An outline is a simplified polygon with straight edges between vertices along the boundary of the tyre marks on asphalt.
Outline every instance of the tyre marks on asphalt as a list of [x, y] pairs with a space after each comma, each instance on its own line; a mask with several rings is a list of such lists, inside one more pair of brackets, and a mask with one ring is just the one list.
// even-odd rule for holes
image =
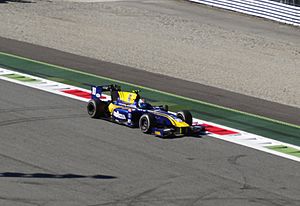
[[242, 170], [240, 168], [240, 164], [239, 166], [238, 160], [242, 158], [247, 157], [245, 154], [241, 154], [243, 155], [231, 156], [232, 157], [228, 158], [228, 162], [241, 174], [243, 185], [240, 189], [244, 190], [249, 189], [255, 189], [254, 187], [249, 184], [248, 183], [247, 177], [246, 176]]
[[[284, 202], [288, 205], [296, 205], [296, 198], [293, 194], [295, 175], [286, 171], [279, 174], [291, 174], [290, 183], [281, 180], [275, 183], [270, 180], [280, 173], [274, 168], [279, 168], [283, 165], [293, 168], [298, 165], [296, 162], [284, 160], [234, 145], [208, 137], [198, 138], [185, 138], [170, 140], [164, 140], [142, 134], [138, 131], [101, 121], [94, 121], [87, 117], [83, 119], [78, 119], [73, 121], [50, 121], [47, 125], [42, 122], [38, 124], [41, 128], [35, 136], [35, 123], [24, 127], [19, 127], [22, 132], [15, 133], [14, 127], [2, 128], [8, 136], [12, 134], [12, 138], [1, 135], [3, 143], [1, 149], [4, 154], [47, 168], [53, 172], [47, 172], [3, 159], [7, 164], [0, 164], [4, 170], [0, 171], [5, 177], [0, 178], [1, 182], [0, 196], [7, 200], [0, 200], [0, 205], [26, 206], [26, 203], [9, 201], [10, 200], [30, 201], [42, 205], [98, 205], [126, 205], [130, 203], [134, 205], [198, 205], [202, 204], [219, 205], [251, 205], [272, 204], [272, 202]], [[31, 106], [50, 105], [60, 102], [64, 105], [68, 103], [73, 109], [53, 110], [48, 111], [51, 115], [60, 114], [76, 113], [80, 111], [85, 115], [83, 103], [55, 95], [50, 95], [7, 82], [1, 80], [1, 92], [11, 87], [12, 91], [9, 100], [13, 102], [19, 93], [24, 102], [19, 102], [18, 108]], [[271, 182], [271, 186], [265, 186], [259, 185], [257, 189], [241, 189], [244, 183], [238, 172], [226, 160], [232, 156], [248, 155], [240, 158], [232, 158], [249, 179], [249, 185], [255, 188], [258, 181]], [[260, 173], [261, 160], [275, 170], [271, 178], [264, 174], [267, 180], [260, 179], [253, 181], [252, 177], [253, 171]], [[87, 176], [99, 173], [110, 174], [118, 178], [112, 179], [74, 178], [55, 178], [56, 176], [63, 177], [69, 173], [71, 177], [78, 175]], [[289, 187], [288, 193], [277, 192], [277, 183], [282, 181], [285, 187]], [[38, 110], [33, 113], [29, 112], [23, 115], [41, 115], [42, 110]], [[85, 163], [76, 161], [79, 155]], [[18, 112], [5, 115], [16, 117]], [[1, 102], [1, 108], [6, 108], [6, 103]], [[10, 195], [4, 192], [7, 188], [11, 190]], [[104, 167], [113, 168], [103, 172]], [[33, 147], [27, 146], [33, 143], [38, 145]], [[193, 161], [185, 159], [193, 156]], [[252, 164], [259, 157], [260, 161]], [[41, 152], [33, 152], [41, 148]], [[58, 160], [56, 154], [61, 154]], [[31, 95], [25, 98], [27, 93]], [[40, 137], [44, 133], [48, 135]], [[75, 147], [76, 153], [71, 147]], [[41, 158], [35, 157], [41, 154]], [[54, 149], [60, 147], [59, 151]], [[47, 147], [52, 147], [48, 151]], [[23, 188], [21, 193], [19, 188]], [[61, 127], [57, 128], [58, 123]]]
[[35, 117], [31, 117], [21, 118], [9, 120], [4, 121], [0, 121], [0, 127], [11, 125], [26, 123], [30, 122], [43, 121], [51, 120], [68, 119], [80, 118], [84, 118], [87, 116], [83, 114], [72, 114], [70, 115], [57, 115], [51, 116]]
[[[35, 106], [21, 107], [17, 107], [9, 109], [0, 109], [0, 114], [3, 113], [15, 112], [30, 111], [48, 110], [54, 110], [65, 109], [66, 107], [70, 107], [70, 105], [53, 105], [49, 106]], [[3, 100], [2, 98], [1, 100]]]

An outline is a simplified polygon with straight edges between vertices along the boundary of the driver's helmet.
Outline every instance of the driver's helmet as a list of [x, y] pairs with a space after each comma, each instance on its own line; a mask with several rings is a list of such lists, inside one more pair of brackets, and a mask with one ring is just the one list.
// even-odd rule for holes
[[139, 99], [138, 102], [138, 107], [142, 108], [145, 104], [145, 102], [146, 104], [145, 99]]
[[144, 109], [150, 109], [151, 107], [151, 105], [144, 100], [146, 99], [139, 99], [138, 102], [138, 107]]

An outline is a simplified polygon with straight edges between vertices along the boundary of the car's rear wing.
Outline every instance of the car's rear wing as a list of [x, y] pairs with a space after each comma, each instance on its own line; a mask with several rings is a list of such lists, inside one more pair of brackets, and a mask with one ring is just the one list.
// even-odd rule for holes
[[91, 86], [91, 99], [97, 99], [101, 97], [102, 92], [110, 91], [111, 93], [115, 91], [121, 91], [121, 87], [118, 85], [103, 85], [99, 86]]

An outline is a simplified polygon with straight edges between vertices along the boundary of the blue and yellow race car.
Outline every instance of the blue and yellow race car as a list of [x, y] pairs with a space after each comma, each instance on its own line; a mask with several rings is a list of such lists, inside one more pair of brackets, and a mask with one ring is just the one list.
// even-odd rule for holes
[[[131, 127], [139, 127], [143, 133], [153, 134], [160, 137], [180, 136], [189, 135], [199, 135], [205, 132], [205, 127], [200, 125], [192, 125], [193, 121], [191, 113], [185, 109], [176, 113], [176, 114], [168, 111], [168, 106], [153, 106], [145, 101], [140, 95], [138, 90], [130, 92], [126, 91], [121, 91], [121, 87], [117, 85], [105, 85], [101, 86], [91, 86], [91, 98], [87, 105], [87, 111], [90, 117], [104, 119]], [[110, 100], [106, 101], [101, 99], [103, 92], [110, 92]]]

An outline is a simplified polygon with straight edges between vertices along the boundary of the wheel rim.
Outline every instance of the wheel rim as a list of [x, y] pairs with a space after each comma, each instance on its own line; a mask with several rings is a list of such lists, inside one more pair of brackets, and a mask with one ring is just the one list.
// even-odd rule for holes
[[95, 108], [93, 104], [91, 103], [89, 103], [87, 107], [88, 113], [89, 115], [93, 115], [95, 111]]
[[184, 121], [184, 118], [182, 114], [178, 114], [177, 117], [180, 119]]
[[143, 118], [141, 121], [141, 127], [142, 131], [147, 131], [148, 127], [148, 122], [146, 118]]

